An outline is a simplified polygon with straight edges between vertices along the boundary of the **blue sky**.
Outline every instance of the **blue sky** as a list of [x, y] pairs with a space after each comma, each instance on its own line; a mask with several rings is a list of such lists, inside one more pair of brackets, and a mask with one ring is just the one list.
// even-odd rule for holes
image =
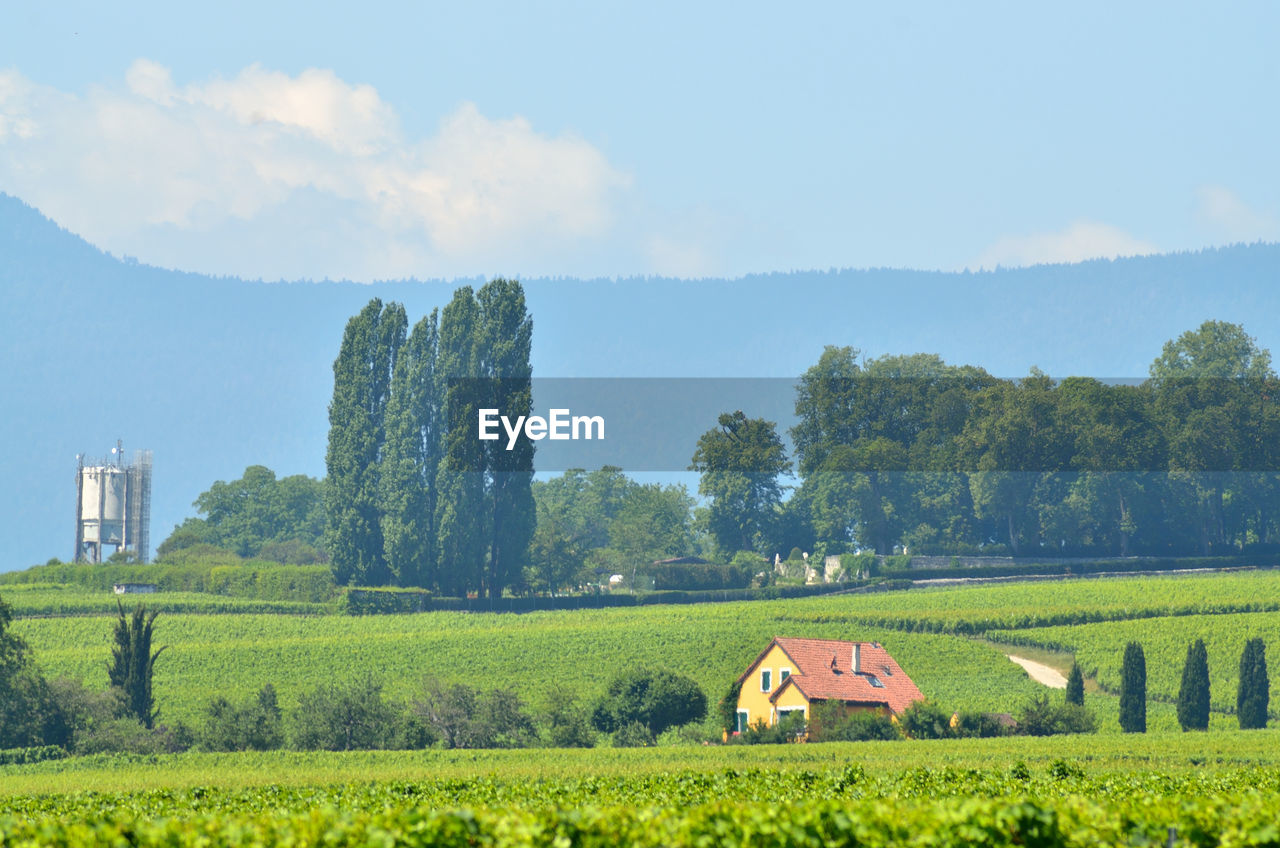
[[0, 187], [103, 248], [166, 267], [265, 278], [426, 278], [482, 275], [719, 276], [802, 268], [852, 267], [977, 268], [1280, 240], [1280, 182], [1277, 178], [1280, 7], [1273, 3], [811, 4], [783, 11], [775, 4], [364, 4], [360, 7], [226, 2], [188, 11], [180, 4], [32, 3], [10, 9], [0, 33]]

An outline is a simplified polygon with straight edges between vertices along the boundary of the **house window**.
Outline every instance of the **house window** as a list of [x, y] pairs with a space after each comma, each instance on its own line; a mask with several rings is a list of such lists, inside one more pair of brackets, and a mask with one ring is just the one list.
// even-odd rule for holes
[[873, 688], [884, 688], [884, 684], [879, 678], [874, 675], [868, 674], [867, 677], [868, 681]]
[[791, 669], [785, 668], [780, 671], [780, 683], [785, 683], [791, 674]]
[[772, 669], [763, 669], [761, 672], [761, 691], [766, 692], [770, 691], [772, 687]]
[[741, 733], [746, 732], [749, 726], [748, 721], [749, 714], [747, 709], [738, 709], [736, 716], [736, 732]]

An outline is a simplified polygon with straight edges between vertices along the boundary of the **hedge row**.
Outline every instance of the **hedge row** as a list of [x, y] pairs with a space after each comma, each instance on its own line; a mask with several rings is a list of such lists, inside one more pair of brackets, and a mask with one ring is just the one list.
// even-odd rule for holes
[[886, 557], [886, 563], [880, 574], [886, 578], [915, 580], [1033, 576], [1062, 576], [1103, 573], [1128, 573], [1157, 572], [1196, 569], [1218, 569], [1275, 565], [1277, 557], [1264, 555], [1242, 555], [1238, 556], [1168, 558], [1142, 557], [1063, 563], [1050, 560], [1024, 560], [1011, 565], [963, 566], [946, 568], [914, 569], [906, 565], [890, 565], [889, 560], [901, 560], [902, 557]]
[[59, 746], [48, 745], [35, 747], [4, 749], [0, 749], [0, 766], [9, 765], [24, 765], [65, 758], [69, 755], [67, 751]]

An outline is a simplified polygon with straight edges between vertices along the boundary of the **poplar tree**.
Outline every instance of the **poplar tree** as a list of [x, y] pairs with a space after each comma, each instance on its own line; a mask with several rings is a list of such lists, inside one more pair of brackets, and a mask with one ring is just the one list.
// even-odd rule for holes
[[1145, 658], [1141, 645], [1136, 642], [1131, 642], [1126, 645], [1123, 658], [1119, 720], [1123, 731], [1131, 733], [1146, 733], [1146, 681]]
[[407, 321], [403, 307], [395, 302], [385, 306], [376, 298], [347, 323], [338, 357], [334, 363], [334, 394], [329, 410], [330, 428], [326, 461], [326, 544], [337, 584], [381, 585], [389, 582], [381, 523], [379, 475], [385, 436], [385, 414], [397, 358], [404, 344]]
[[1183, 730], [1207, 730], [1209, 721], [1210, 703], [1210, 686], [1206, 648], [1202, 639], [1197, 639], [1188, 646], [1177, 703], [1177, 714], [1179, 723]]
[[1266, 663], [1264, 641], [1260, 638], [1252, 638], [1247, 641], [1241, 656], [1237, 705], [1237, 713], [1240, 729], [1260, 729], [1266, 727], [1269, 702], [1269, 678]]
[[1071, 704], [1084, 705], [1084, 689], [1082, 672], [1077, 662], [1073, 662], [1067, 681], [1065, 696], [1065, 701]]
[[[536, 523], [536, 511], [531, 489], [534, 449], [531, 439], [519, 438], [510, 451], [505, 439], [486, 442], [485, 454], [487, 498], [489, 507], [487, 568], [482, 580], [482, 590], [489, 596], [498, 596], [522, 575]], [[518, 282], [499, 278], [488, 283], [478, 291], [477, 300], [482, 315], [480, 347], [482, 354], [481, 370], [490, 391], [489, 406], [513, 421], [532, 412], [530, 355], [531, 351], [532, 321], [528, 314], [523, 290]]]
[[436, 361], [438, 354], [438, 311], [434, 310], [414, 327], [396, 364], [386, 415], [386, 436], [380, 476], [381, 496], [381, 526], [387, 567], [395, 583], [401, 586], [435, 587], [437, 556], [435, 531], [436, 485], [440, 452], [440, 407], [436, 374]]
[[440, 464], [437, 474], [437, 498], [435, 517], [438, 547], [438, 583], [441, 594], [458, 595], [480, 590], [484, 570], [489, 512], [485, 507], [485, 452], [477, 432], [478, 413], [486, 394], [481, 378], [481, 355], [478, 349], [482, 316], [471, 286], [464, 286], [456, 290], [452, 299], [441, 311], [437, 358], [438, 388], [444, 411]]

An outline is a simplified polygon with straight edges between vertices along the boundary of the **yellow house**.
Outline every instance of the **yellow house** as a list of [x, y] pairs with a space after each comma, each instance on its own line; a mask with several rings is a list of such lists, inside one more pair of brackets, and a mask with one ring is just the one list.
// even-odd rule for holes
[[895, 716], [901, 714], [910, 704], [923, 699], [921, 692], [878, 642], [853, 642], [837, 640], [785, 638], [775, 637], [738, 680], [740, 689], [735, 730], [740, 733], [758, 722], [771, 727], [790, 712], [800, 712], [808, 722], [811, 707], [820, 703], [837, 702], [846, 710], [862, 709], [883, 711]]

